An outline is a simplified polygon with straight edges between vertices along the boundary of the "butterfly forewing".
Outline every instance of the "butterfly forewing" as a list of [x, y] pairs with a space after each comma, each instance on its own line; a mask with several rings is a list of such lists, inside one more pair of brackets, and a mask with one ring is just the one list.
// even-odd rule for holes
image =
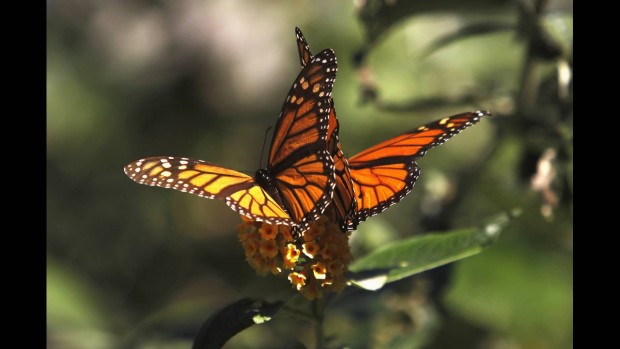
[[428, 149], [443, 143], [466, 128], [478, 122], [482, 116], [488, 115], [488, 112], [478, 111], [460, 114], [442, 119], [419, 127], [413, 130], [380, 143], [361, 152], [349, 159], [351, 164], [355, 163], [370, 162], [382, 159], [396, 158], [401, 156], [418, 159], [422, 157]]
[[269, 167], [277, 167], [286, 160], [294, 159], [300, 151], [300, 145], [305, 145], [301, 151], [310, 152], [321, 149], [325, 149], [329, 110], [329, 102], [337, 70], [336, 58], [332, 49], [327, 49], [318, 54], [302, 70], [296, 79], [287, 96], [277, 122], [270, 150], [268, 163]]
[[297, 26], [295, 29], [296, 34], [298, 51], [300, 58], [300, 62], [303, 68], [308, 64], [313, 57], [309, 48], [309, 46], [303, 34]]
[[310, 221], [316, 220], [330, 203], [335, 185], [333, 160], [326, 151], [326, 142], [331, 93], [337, 70], [336, 58], [332, 50], [324, 50], [311, 60], [302, 70], [290, 90], [278, 119], [270, 151], [269, 166], [275, 178], [275, 183], [284, 206], [291, 217], [299, 225], [294, 232], [302, 232]]
[[415, 161], [425, 155], [427, 150], [444, 142], [464, 129], [478, 122], [482, 116], [491, 115], [485, 111], [477, 111], [460, 114], [435, 121], [385, 141], [365, 150], [349, 159], [350, 172], [357, 201], [356, 218], [356, 224], [383, 211], [403, 198], [411, 191], [419, 175], [419, 170]]
[[266, 191], [255, 183], [252, 177], [242, 173], [204, 161], [177, 157], [162, 156], [143, 159], [128, 164], [124, 169], [126, 174], [137, 183], [165, 188], [170, 188], [207, 198], [223, 200], [235, 211], [254, 220], [267, 222], [273, 224], [295, 225], [288, 214], [284, 211]]

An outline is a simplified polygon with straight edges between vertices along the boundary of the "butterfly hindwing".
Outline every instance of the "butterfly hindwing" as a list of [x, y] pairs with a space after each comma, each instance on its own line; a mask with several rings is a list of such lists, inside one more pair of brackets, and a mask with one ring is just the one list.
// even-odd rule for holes
[[[283, 171], [279, 173], [276, 179], [278, 190], [284, 200], [288, 212], [295, 220], [300, 222], [300, 226], [299, 230], [303, 231], [307, 222], [317, 219], [331, 201], [331, 197], [334, 185], [333, 174], [333, 162], [327, 151], [321, 150], [316, 153], [312, 154], [297, 161], [293, 166], [288, 167]], [[330, 191], [325, 191], [327, 186]]]
[[376, 162], [363, 164], [357, 163], [353, 163], [350, 170], [352, 179], [352, 183], [356, 197], [356, 207], [353, 221], [355, 226], [369, 217], [376, 215], [404, 198], [412, 189], [419, 175], [419, 170], [414, 160], [405, 161], [399, 160], [392, 163], [380, 163]]

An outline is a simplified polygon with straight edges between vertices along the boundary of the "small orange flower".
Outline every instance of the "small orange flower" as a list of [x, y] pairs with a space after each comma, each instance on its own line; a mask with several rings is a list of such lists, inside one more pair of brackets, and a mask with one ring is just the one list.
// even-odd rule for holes
[[339, 249], [337, 244], [333, 243], [330, 243], [325, 245], [321, 251], [321, 257], [325, 258], [326, 259], [331, 259], [336, 258], [339, 254]]
[[298, 291], [306, 284], [306, 276], [300, 273], [294, 272], [289, 274], [288, 278], [291, 283]]
[[276, 265], [276, 260], [274, 259], [267, 259], [265, 260], [264, 269], [266, 270], [274, 275], [278, 275], [283, 270]]
[[301, 254], [300, 250], [293, 244], [288, 243], [283, 252], [284, 259], [284, 268], [293, 270]]
[[262, 257], [272, 259], [277, 256], [278, 252], [277, 244], [276, 244], [275, 240], [261, 240], [259, 246], [259, 251]]
[[244, 250], [246, 256], [249, 257], [254, 256], [259, 247], [258, 240], [254, 239], [249, 239], [242, 242], [242, 246]]
[[246, 259], [251, 266], [256, 270], [258, 274], [263, 275], [267, 273], [269, 269], [265, 270], [265, 260], [259, 255], [261, 254], [255, 254], [257, 255], [245, 257], [247, 258]]
[[319, 220], [310, 224], [308, 229], [303, 233], [303, 240], [307, 242], [316, 240], [317, 236], [318, 236], [322, 235], [325, 231], [325, 227], [323, 224], [319, 224]]
[[294, 239], [291, 232], [291, 228], [288, 226], [279, 226], [279, 230], [285, 242], [290, 242], [294, 241]]
[[327, 268], [328, 272], [332, 275], [341, 275], [343, 272], [344, 268], [344, 264], [338, 259], [334, 259], [336, 260], [333, 260], [329, 263]]
[[240, 231], [238, 235], [239, 241], [243, 242], [250, 239], [257, 239], [259, 235], [254, 232], [242, 232]]
[[278, 233], [278, 227], [275, 225], [265, 223], [264, 222], [258, 230], [263, 240], [271, 240], [275, 239]]
[[317, 254], [319, 250], [319, 246], [316, 243], [312, 242], [307, 242], [303, 244], [303, 253], [307, 256], [312, 259]]
[[316, 264], [312, 265], [312, 269], [314, 277], [314, 278], [318, 280], [322, 280], [326, 278], [327, 269], [326, 269], [325, 265], [321, 262], [317, 262]]
[[352, 258], [349, 249], [348, 242], [350, 234], [342, 232], [339, 225], [334, 221], [336, 212], [332, 212], [331, 216], [327, 213], [310, 223], [308, 229], [295, 238], [291, 234], [291, 227], [282, 225], [272, 225], [262, 222], [251, 222], [244, 218], [244, 222], [238, 226], [238, 235], [246, 254], [246, 259], [249, 264], [260, 275], [271, 273], [276, 275], [286, 269], [292, 286], [308, 299], [322, 298], [325, 292], [339, 292], [348, 284], [345, 275], [348, 265]]
[[241, 241], [247, 240], [245, 239], [255, 236], [257, 231], [254, 223], [252, 222], [244, 221], [237, 226], [237, 227], [239, 239]]

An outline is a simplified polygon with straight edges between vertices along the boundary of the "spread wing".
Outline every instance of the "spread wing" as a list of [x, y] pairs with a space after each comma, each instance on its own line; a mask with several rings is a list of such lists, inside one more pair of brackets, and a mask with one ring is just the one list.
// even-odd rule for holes
[[263, 221], [273, 224], [295, 225], [288, 215], [265, 190], [255, 183], [253, 178], [240, 172], [200, 160], [177, 157], [162, 156], [158, 157], [150, 157], [133, 162], [124, 167], [125, 174], [137, 183], [147, 185], [173, 189], [207, 198], [223, 200], [235, 211], [256, 221]]
[[420, 172], [415, 161], [424, 156], [427, 150], [443, 143], [466, 128], [478, 122], [482, 116], [491, 115], [486, 111], [475, 111], [456, 115], [433, 122], [385, 141], [365, 150], [349, 159], [350, 172], [357, 201], [354, 223], [355, 225], [364, 220], [381, 212], [402, 199], [411, 191]]

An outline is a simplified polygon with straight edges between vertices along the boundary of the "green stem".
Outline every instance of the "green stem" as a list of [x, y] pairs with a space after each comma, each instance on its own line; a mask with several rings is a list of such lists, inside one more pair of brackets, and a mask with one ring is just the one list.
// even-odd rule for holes
[[316, 349], [322, 349], [325, 347], [324, 342], [323, 319], [324, 319], [324, 308], [325, 304], [323, 299], [315, 299], [312, 303], [312, 309], [315, 320], [315, 327]]

